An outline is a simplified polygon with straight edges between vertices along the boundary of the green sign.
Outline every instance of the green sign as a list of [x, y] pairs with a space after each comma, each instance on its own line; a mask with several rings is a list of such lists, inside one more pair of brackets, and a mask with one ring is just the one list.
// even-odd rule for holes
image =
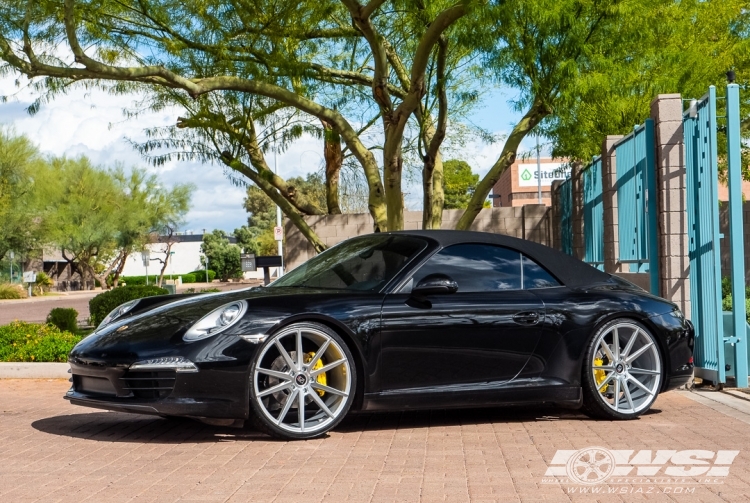
[[530, 173], [528, 169], [525, 169], [521, 175], [521, 178], [525, 181], [527, 181], [531, 179], [532, 178], [532, 174]]

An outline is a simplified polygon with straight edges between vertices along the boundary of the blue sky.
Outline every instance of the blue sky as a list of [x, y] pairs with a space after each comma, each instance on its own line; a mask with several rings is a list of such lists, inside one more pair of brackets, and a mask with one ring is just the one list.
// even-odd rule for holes
[[[125, 119], [122, 110], [132, 105], [138, 96], [112, 96], [100, 91], [75, 90], [44, 105], [35, 116], [29, 116], [25, 109], [35, 97], [25, 90], [20, 92], [15, 88], [13, 76], [0, 79], [0, 95], [18, 94], [10, 102], [0, 104], [0, 123], [14, 128], [16, 132], [25, 134], [44, 152], [52, 155], [87, 156], [96, 164], [110, 167], [120, 163], [127, 167], [148, 165], [125, 139], [130, 138], [137, 141], [145, 138], [144, 128], [174, 124], [179, 113], [177, 109], [144, 114], [135, 119]], [[201, 233], [203, 229], [222, 229], [229, 232], [246, 223], [247, 216], [242, 206], [244, 190], [233, 185], [224, 175], [222, 166], [189, 162], [174, 161], [160, 167], [150, 167], [167, 187], [179, 183], [192, 183], [197, 187], [183, 229]], [[278, 157], [279, 173], [285, 177], [302, 175], [319, 169], [322, 162], [320, 140], [304, 136]], [[472, 122], [494, 133], [505, 134], [519, 118], [519, 114], [511, 110], [507, 103], [508, 93], [495, 91], [488, 94], [471, 118]], [[468, 161], [479, 174], [484, 175], [496, 159], [502, 147], [502, 142], [489, 145], [477, 141], [467, 144], [462, 151], [453, 153]], [[411, 197], [406, 203], [415, 206], [422, 197]], [[273, 166], [272, 154], [267, 161]]]

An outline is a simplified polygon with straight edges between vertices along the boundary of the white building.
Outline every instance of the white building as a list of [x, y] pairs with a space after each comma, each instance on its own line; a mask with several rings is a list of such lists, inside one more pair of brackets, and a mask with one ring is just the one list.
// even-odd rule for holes
[[[177, 241], [172, 244], [171, 251], [172, 252], [165, 271], [165, 278], [171, 274], [178, 275], [204, 269], [201, 259], [201, 246], [203, 239], [203, 234], [174, 235], [173, 240]], [[158, 275], [164, 263], [157, 259], [165, 260], [167, 244], [158, 242], [148, 245], [150, 256], [148, 275]], [[135, 253], [128, 257], [122, 276], [145, 276], [147, 272], [143, 262], [141, 253]], [[254, 272], [248, 272], [244, 274], [245, 279], [263, 279], [263, 270], [259, 269]], [[229, 237], [230, 242], [235, 242], [235, 237]], [[208, 268], [211, 269], [211, 263]]]

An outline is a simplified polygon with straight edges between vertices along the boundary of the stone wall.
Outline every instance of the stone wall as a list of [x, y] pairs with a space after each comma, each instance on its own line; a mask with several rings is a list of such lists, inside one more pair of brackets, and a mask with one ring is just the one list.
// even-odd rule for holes
[[[470, 230], [502, 234], [530, 240], [550, 246], [552, 244], [549, 208], [543, 205], [532, 204], [519, 207], [499, 207], [482, 209], [473, 224]], [[373, 222], [370, 214], [344, 214], [342, 215], [309, 216], [304, 219], [328, 247], [352, 237], [372, 232]], [[285, 267], [288, 272], [313, 256], [315, 252], [302, 234], [288, 219], [285, 225], [286, 244], [285, 249]], [[404, 230], [422, 229], [422, 211], [405, 211], [404, 216]], [[442, 229], [454, 229], [464, 210], [443, 210]]]

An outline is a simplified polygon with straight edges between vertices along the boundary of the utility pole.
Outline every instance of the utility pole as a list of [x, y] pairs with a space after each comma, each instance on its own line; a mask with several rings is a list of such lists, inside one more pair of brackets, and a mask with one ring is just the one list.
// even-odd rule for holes
[[[278, 254], [282, 259], [282, 265], [283, 266], [279, 267], [277, 277], [281, 277], [284, 273], [283, 260], [283, 241], [278, 239]], [[278, 174], [277, 161], [278, 152], [276, 146], [276, 136], [274, 131], [274, 173]], [[282, 227], [282, 213], [279, 205], [276, 205], [277, 221], [277, 227]]]
[[538, 191], [538, 204], [542, 204], [541, 174], [540, 153], [539, 135], [537, 133], [536, 138], [536, 147], [537, 169]]

